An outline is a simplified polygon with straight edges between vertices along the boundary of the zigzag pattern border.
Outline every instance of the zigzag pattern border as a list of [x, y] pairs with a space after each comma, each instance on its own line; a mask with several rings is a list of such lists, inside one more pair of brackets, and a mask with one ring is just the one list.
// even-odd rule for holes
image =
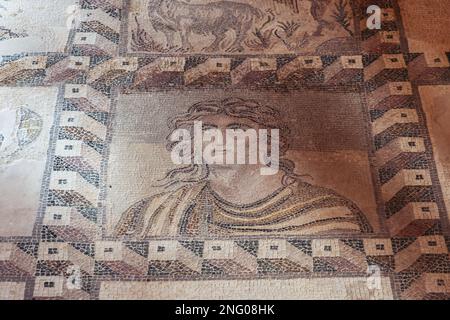
[[[144, 280], [183, 277], [193, 278], [264, 277], [257, 266], [270, 264], [269, 269], [299, 277], [348, 275], [359, 276], [366, 273], [367, 266], [377, 264], [390, 276], [402, 299], [415, 298], [449, 297], [450, 238], [441, 235], [448, 234], [448, 225], [418, 91], [419, 84], [450, 84], [449, 52], [430, 55], [407, 53], [397, 2], [376, 1], [383, 7], [383, 31], [366, 30], [364, 18], [359, 26], [362, 54], [349, 56], [307, 56], [285, 55], [268, 58], [216, 56], [135, 57], [126, 55], [114, 58], [119, 52], [122, 7], [120, 1], [109, 1], [110, 5], [89, 8], [90, 12], [81, 28], [72, 32], [70, 43], [65, 54], [21, 55], [6, 58], [0, 68], [0, 85], [30, 86], [57, 85], [61, 87], [57, 137], [52, 158], [52, 171], [49, 179], [45, 213], [37, 222], [36, 237], [0, 244], [4, 258], [0, 262], [3, 277], [20, 279], [27, 282], [26, 298], [69, 298], [75, 293], [64, 290], [67, 266], [81, 265], [84, 287], [75, 294], [96, 299], [101, 280]], [[138, 242], [104, 241], [102, 237], [100, 209], [102, 180], [109, 121], [115, 90], [130, 92], [151, 90], [163, 84], [169, 89], [195, 87], [244, 88], [254, 87], [286, 90], [309, 87], [366, 91], [379, 185], [379, 194], [385, 208], [388, 237], [344, 239], [310, 239], [203, 240], [199, 241], [153, 240]], [[354, 1], [355, 11], [365, 8], [362, 0], [359, 8]], [[213, 275], [204, 270], [217, 270]], [[230, 272], [224, 274], [225, 265]]]

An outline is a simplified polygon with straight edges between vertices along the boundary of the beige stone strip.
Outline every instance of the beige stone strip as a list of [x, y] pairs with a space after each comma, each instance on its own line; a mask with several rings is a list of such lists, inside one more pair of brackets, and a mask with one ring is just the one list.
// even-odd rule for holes
[[369, 289], [368, 280], [364, 277], [355, 277], [353, 278], [272, 279], [238, 280], [214, 280], [192, 281], [166, 281], [144, 282], [102, 282], [100, 290], [99, 298], [103, 300], [112, 299], [116, 300], [131, 299], [153, 300], [166, 299], [186, 299], [190, 300], [203, 299], [224, 299], [237, 300], [254, 299], [258, 300], [269, 299], [306, 299], [310, 300], [319, 299], [394, 299], [389, 278], [381, 276], [379, 289]]

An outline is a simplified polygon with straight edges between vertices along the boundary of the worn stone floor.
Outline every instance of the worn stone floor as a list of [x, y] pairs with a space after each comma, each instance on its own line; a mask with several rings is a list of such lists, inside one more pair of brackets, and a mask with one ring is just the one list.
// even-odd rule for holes
[[[0, 0], [0, 299], [448, 299], [450, 295], [449, 225], [450, 199], [450, 0], [141, 0]], [[216, 128], [279, 129], [280, 139], [279, 172], [261, 176], [256, 165], [174, 164], [171, 157], [174, 146], [169, 137], [179, 128], [192, 128], [195, 120]], [[379, 6], [380, 28], [372, 28], [378, 11], [366, 12], [371, 5]]]

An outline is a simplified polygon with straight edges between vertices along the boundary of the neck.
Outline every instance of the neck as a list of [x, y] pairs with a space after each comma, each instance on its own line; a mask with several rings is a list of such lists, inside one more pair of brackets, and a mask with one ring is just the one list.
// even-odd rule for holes
[[240, 166], [237, 170], [223, 168], [219, 169], [212, 169], [209, 181], [209, 184], [212, 190], [220, 196], [230, 202], [238, 204], [249, 204], [265, 198], [282, 187], [282, 173], [278, 173], [274, 175], [268, 176], [260, 175], [260, 166]]

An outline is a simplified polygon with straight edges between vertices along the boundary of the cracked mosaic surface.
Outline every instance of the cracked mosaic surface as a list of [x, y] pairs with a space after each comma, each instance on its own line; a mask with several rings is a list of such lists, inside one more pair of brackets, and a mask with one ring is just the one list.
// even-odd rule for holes
[[[448, 147], [450, 112], [450, 50], [447, 32], [450, 3], [440, 0], [213, 0], [112, 0], [0, 1], [0, 299], [444, 299], [450, 298], [449, 222], [450, 196], [450, 151]], [[260, 176], [252, 166], [173, 166], [167, 137], [182, 125], [191, 124], [194, 119], [219, 127], [280, 128], [282, 170], [275, 176]], [[369, 30], [366, 25], [368, 5], [381, 7], [382, 30]]]

